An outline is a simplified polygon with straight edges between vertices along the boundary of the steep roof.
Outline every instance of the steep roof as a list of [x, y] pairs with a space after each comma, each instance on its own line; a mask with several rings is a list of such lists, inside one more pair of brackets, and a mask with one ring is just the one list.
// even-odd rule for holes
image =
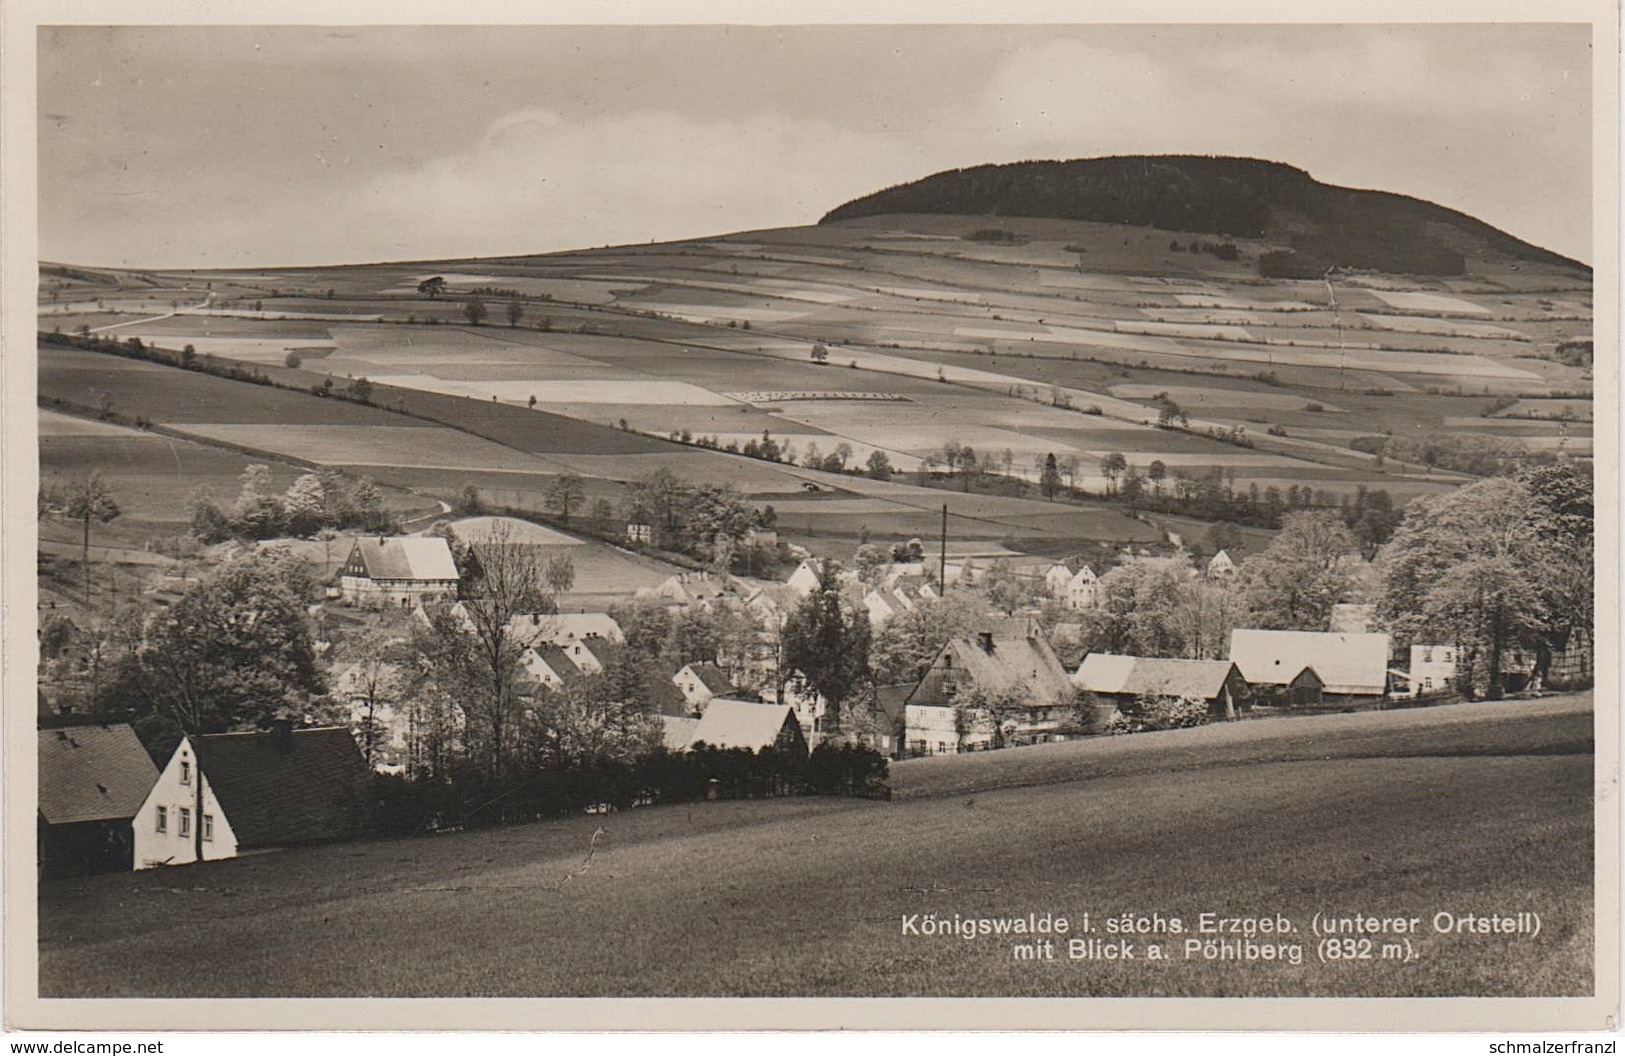
[[1132, 673], [1137, 657], [1102, 653], [1089, 653], [1083, 660], [1073, 679], [1074, 684], [1089, 692], [1111, 694], [1124, 693], [1124, 686]]
[[737, 688], [717, 664], [710, 662], [699, 662], [686, 665], [713, 695], [724, 695], [736, 692]]
[[1226, 661], [1150, 658], [1138, 658], [1120, 692], [1137, 696], [1164, 696], [1211, 700], [1219, 695], [1233, 666], [1232, 662]]
[[951, 673], [957, 679], [961, 674], [986, 692], [999, 692], [1012, 689], [1021, 690], [1030, 704], [1040, 706], [1065, 702], [1073, 692], [1071, 679], [1048, 644], [1038, 637], [992, 634], [973, 638], [955, 638], [946, 643], [930, 670], [909, 699], [909, 703], [920, 704], [940, 703], [942, 680]]
[[703, 742], [717, 748], [742, 748], [754, 751], [774, 746], [787, 721], [795, 723], [793, 708], [788, 705], [760, 704], [718, 699], [710, 702], [694, 731], [691, 743]]
[[49, 825], [93, 821], [118, 820], [135, 816], [160, 773], [128, 724], [106, 726], [88, 725], [38, 731], [39, 813]]
[[385, 537], [369, 536], [357, 538], [352, 556], [358, 556], [369, 578], [376, 580], [438, 580], [457, 581], [459, 575], [447, 541], [439, 537]]
[[1322, 681], [1326, 692], [1335, 694], [1380, 695], [1385, 691], [1390, 639], [1386, 633], [1344, 633], [1243, 629], [1232, 630], [1230, 657], [1247, 681], [1255, 685], [1286, 685], [1306, 667], [1313, 669]]
[[341, 727], [292, 730], [285, 747], [276, 731], [204, 735], [195, 739], [199, 766], [242, 847], [273, 846], [353, 838], [365, 831], [371, 807], [370, 773], [350, 731]]

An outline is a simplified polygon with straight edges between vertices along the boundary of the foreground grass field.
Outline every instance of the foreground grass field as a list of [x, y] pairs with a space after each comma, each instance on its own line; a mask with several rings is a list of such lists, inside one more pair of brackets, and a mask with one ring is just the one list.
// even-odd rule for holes
[[[368, 842], [52, 885], [40, 897], [41, 995], [150, 997], [712, 995], [1557, 996], [1592, 992], [1592, 703], [1589, 696], [1278, 721], [899, 764], [896, 802], [789, 800], [676, 806], [434, 838]], [[1146, 962], [1143, 935], [1135, 961], [1014, 959], [1011, 939], [905, 935], [909, 916], [1058, 914], [1101, 930], [1112, 915], [1179, 917], [1190, 928], [1202, 913], [1289, 919], [1298, 932], [1254, 939], [1302, 943], [1303, 963], [1185, 960], [1182, 938], [1165, 942], [1170, 960]], [[1309, 928], [1315, 913], [1421, 917], [1408, 959], [1321, 960]], [[1436, 914], [1540, 914], [1540, 935], [1435, 934], [1430, 922]]]

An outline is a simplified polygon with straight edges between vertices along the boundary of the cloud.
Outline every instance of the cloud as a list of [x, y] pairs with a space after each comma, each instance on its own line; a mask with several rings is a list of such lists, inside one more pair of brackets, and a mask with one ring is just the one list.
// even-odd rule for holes
[[671, 111], [642, 111], [571, 124], [546, 108], [525, 108], [496, 117], [469, 148], [371, 179], [347, 204], [346, 211], [381, 225], [403, 225], [396, 246], [465, 247], [468, 252], [539, 250], [660, 240], [740, 229], [809, 223], [849, 195], [871, 189], [864, 173], [890, 168], [909, 171], [905, 162], [885, 163], [908, 152], [889, 137], [852, 133], [822, 121], [764, 113], [735, 120], [700, 120]]

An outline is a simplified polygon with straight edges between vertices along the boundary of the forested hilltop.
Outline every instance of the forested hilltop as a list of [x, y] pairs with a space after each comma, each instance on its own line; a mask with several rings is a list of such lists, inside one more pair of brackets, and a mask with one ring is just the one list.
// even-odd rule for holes
[[820, 224], [882, 214], [939, 214], [1051, 218], [1151, 226], [1157, 229], [1276, 241], [1291, 249], [1263, 255], [1259, 265], [1268, 275], [1307, 277], [1336, 266], [1430, 275], [1461, 274], [1468, 256], [1567, 266], [1589, 274], [1588, 266], [1525, 242], [1465, 214], [1426, 201], [1392, 193], [1352, 189], [1320, 183], [1304, 171], [1284, 164], [1247, 158], [1166, 155], [1023, 162], [949, 170], [852, 200], [826, 214]]

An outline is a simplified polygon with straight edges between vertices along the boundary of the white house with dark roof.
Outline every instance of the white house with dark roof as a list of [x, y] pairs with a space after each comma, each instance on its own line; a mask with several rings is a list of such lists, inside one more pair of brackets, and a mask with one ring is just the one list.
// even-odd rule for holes
[[200, 829], [203, 860], [232, 858], [243, 852], [357, 838], [367, 830], [372, 802], [371, 775], [350, 731], [342, 726], [296, 730], [285, 720], [269, 731], [202, 735], [181, 740], [135, 816], [135, 869], [195, 863]]
[[160, 773], [129, 724], [72, 726], [38, 731], [37, 865], [41, 879], [130, 870], [134, 863], [134, 820]]
[[685, 701], [695, 713], [701, 713], [714, 698], [727, 697], [740, 691], [716, 663], [709, 662], [694, 662], [686, 665], [672, 675], [672, 681], [683, 694]]
[[569, 685], [574, 685], [591, 672], [586, 670], [572, 658], [565, 649], [552, 646], [526, 648], [520, 656], [520, 665], [527, 681], [550, 690], [560, 690]]
[[368, 537], [356, 538], [349, 556], [340, 571], [340, 593], [346, 602], [357, 605], [410, 607], [421, 603], [456, 600], [460, 578], [447, 540], [432, 536], [392, 537]]

